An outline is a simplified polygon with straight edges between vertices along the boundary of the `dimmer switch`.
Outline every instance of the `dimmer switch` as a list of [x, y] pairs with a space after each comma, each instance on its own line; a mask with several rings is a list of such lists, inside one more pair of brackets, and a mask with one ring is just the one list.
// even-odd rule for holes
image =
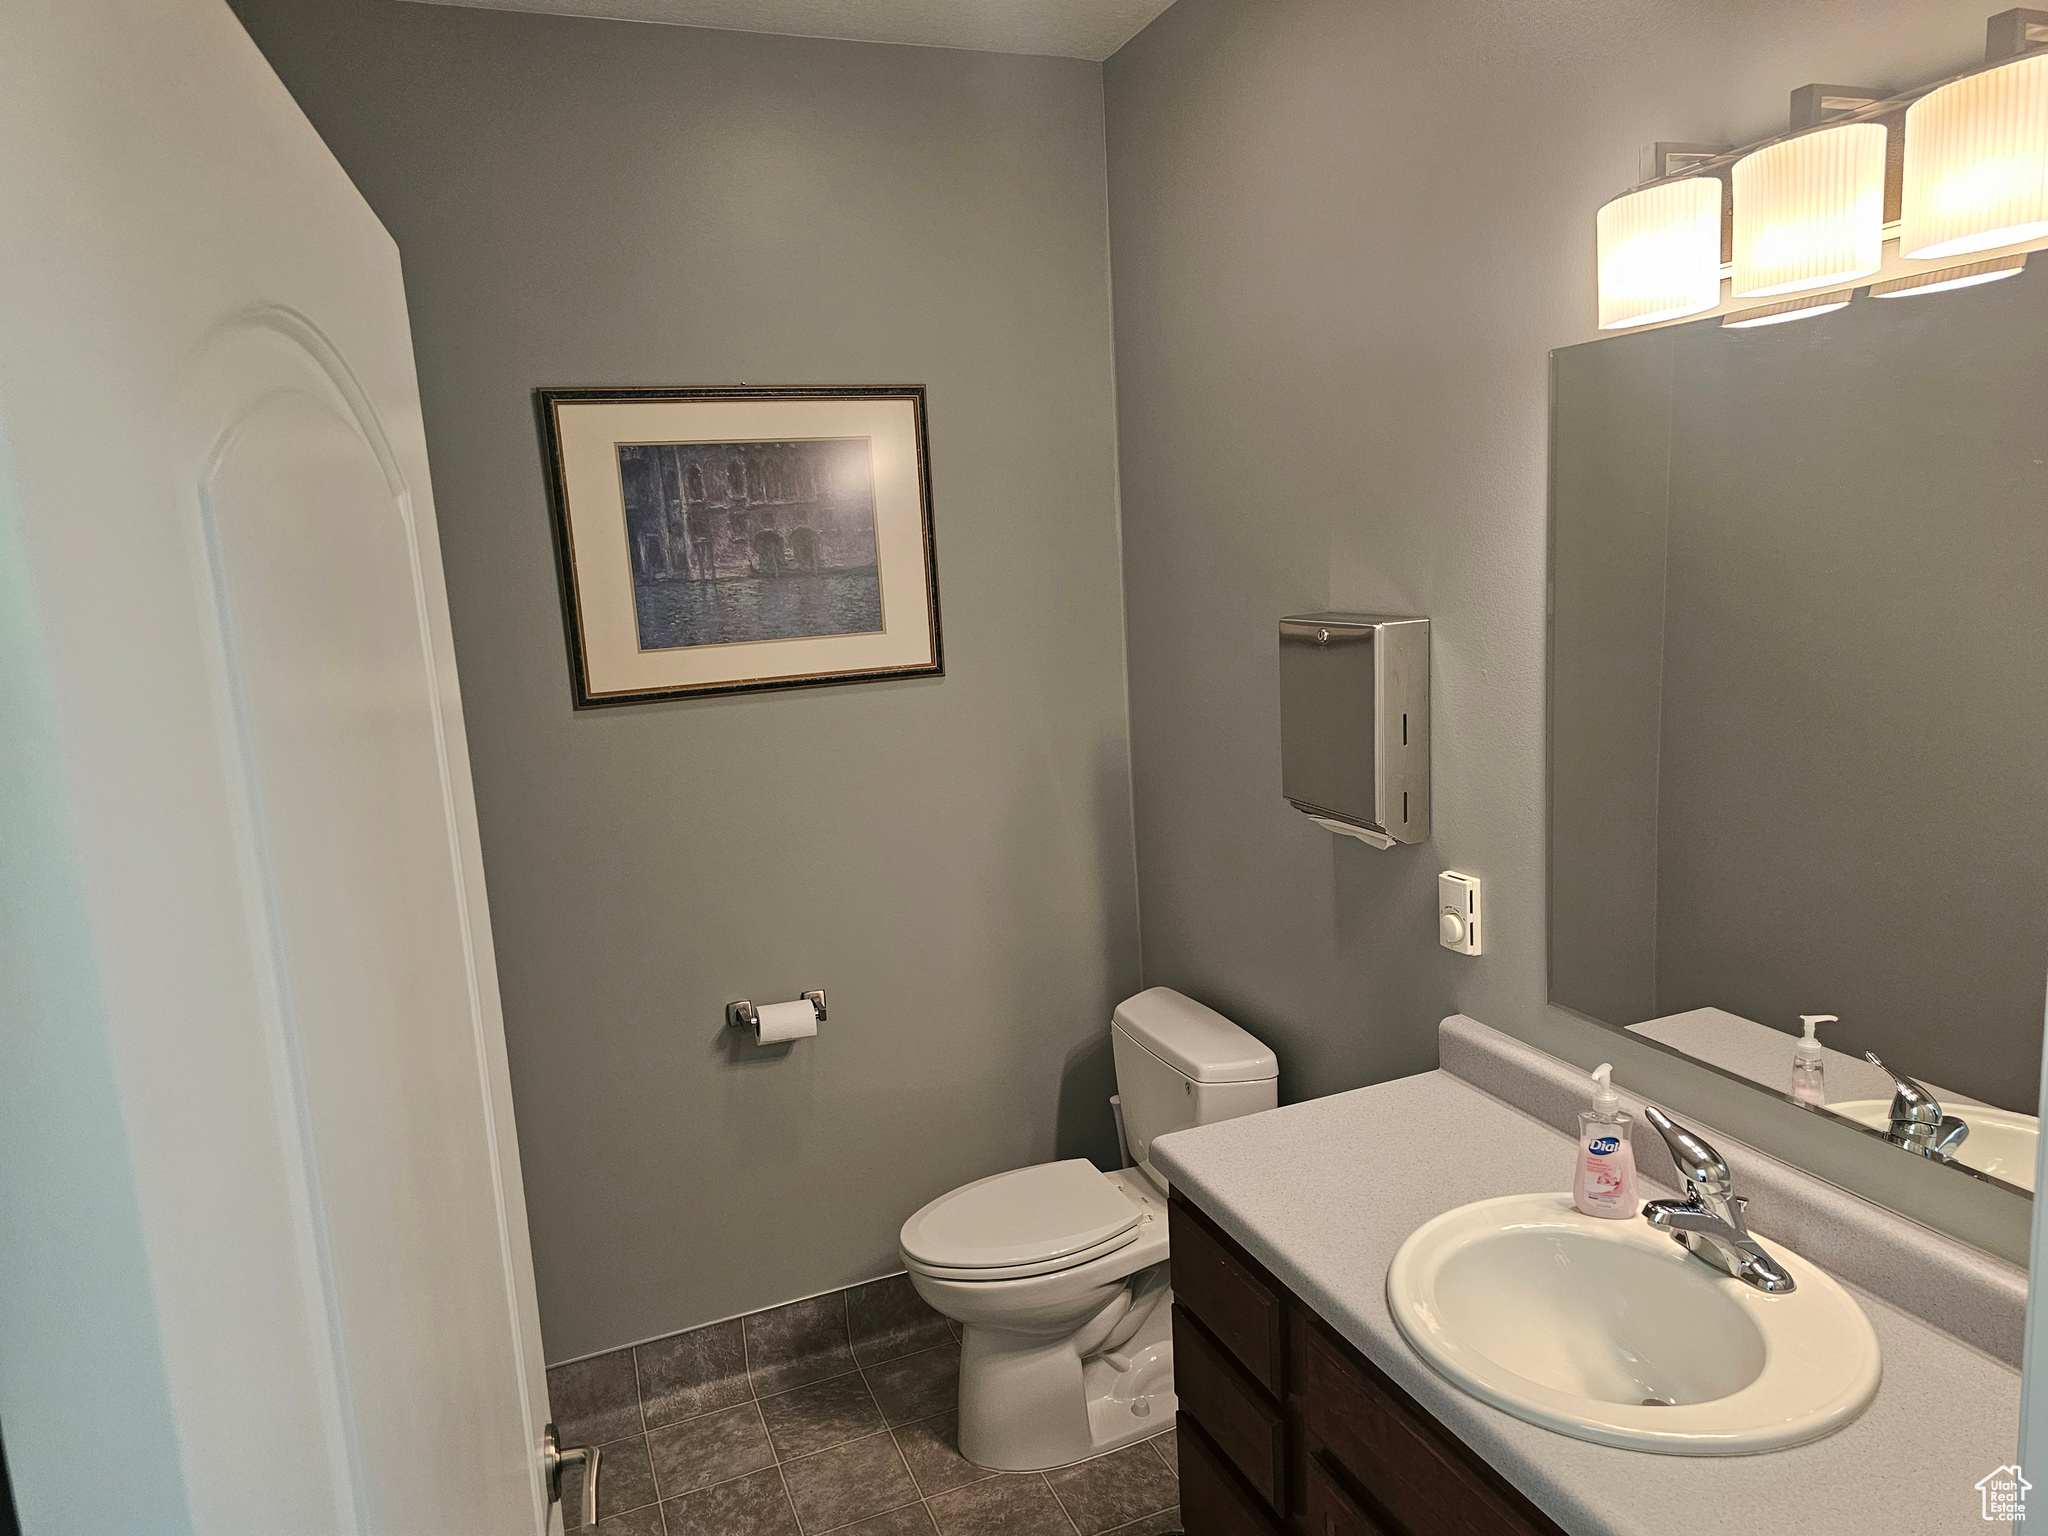
[[1475, 956], [1481, 954], [1481, 883], [1478, 878], [1453, 872], [1444, 872], [1439, 874], [1439, 939], [1442, 946], [1455, 952]]

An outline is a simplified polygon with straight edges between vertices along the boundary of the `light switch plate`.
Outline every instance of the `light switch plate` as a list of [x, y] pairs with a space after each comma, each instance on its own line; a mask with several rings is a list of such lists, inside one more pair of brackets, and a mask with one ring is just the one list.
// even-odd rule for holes
[[1481, 921], [1482, 915], [1481, 882], [1477, 877], [1447, 871], [1439, 874], [1439, 941], [1442, 946], [1457, 953], [1476, 956], [1481, 954]]

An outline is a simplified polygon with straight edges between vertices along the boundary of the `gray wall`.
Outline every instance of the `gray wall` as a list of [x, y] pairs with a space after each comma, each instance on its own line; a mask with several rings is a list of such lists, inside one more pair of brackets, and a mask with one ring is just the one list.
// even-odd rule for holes
[[2012, 281], [1921, 301], [1858, 301], [1839, 315], [1756, 334], [1699, 325], [1674, 331], [1669, 564], [1659, 837], [1658, 1014], [1711, 1004], [1789, 1030], [1800, 1012], [1839, 1013], [1829, 1041], [1980, 1099], [2032, 1113], [2038, 1091], [2048, 939], [2048, 482], [2039, 429], [2048, 389], [2048, 262]]
[[[1861, 1138], [1547, 1005], [1545, 989], [1544, 762], [1546, 352], [1594, 335], [1593, 210], [1634, 182], [1640, 148], [1655, 139], [1745, 142], [1784, 128], [1789, 91], [1812, 80], [1915, 83], [1980, 61], [1986, 7], [1971, 0], [1702, 0], [1587, 0], [1449, 7], [1410, 0], [1181, 0], [1105, 65], [1135, 783], [1146, 976], [1237, 1012], [1271, 1039], [1293, 1098], [1432, 1065], [1436, 1018], [1454, 1007], [1585, 1065], [1611, 1058], [1630, 1085], [2003, 1251], [2025, 1252], [2025, 1203], [1899, 1156], [1875, 1167]], [[1279, 800], [1274, 621], [1285, 612], [1326, 607], [1422, 612], [1433, 618], [1434, 839], [1417, 850], [1379, 853], [1318, 832]], [[1491, 926], [1485, 957], [1464, 961], [1435, 946], [1432, 880], [1442, 866], [1484, 878]]]
[[1661, 330], [1609, 338], [1552, 354], [1551, 497], [1549, 996], [1553, 1001], [1605, 1022], [1626, 1026], [1658, 1015], [1659, 817], [1674, 332]]
[[[404, 257], [477, 786], [547, 1350], [556, 1361], [890, 1272], [903, 1217], [954, 1184], [1059, 1153], [1113, 1157], [1107, 1013], [1138, 981], [1119, 580], [1100, 75], [1091, 63], [846, 44], [360, 0], [235, 0], [243, 20], [397, 240]], [[908, 382], [928, 384], [945, 678], [573, 713], [530, 390], [537, 385]], [[728, 1054], [721, 1011], [730, 998], [782, 999], [824, 986], [833, 1014], [820, 1037], [777, 1058]]]

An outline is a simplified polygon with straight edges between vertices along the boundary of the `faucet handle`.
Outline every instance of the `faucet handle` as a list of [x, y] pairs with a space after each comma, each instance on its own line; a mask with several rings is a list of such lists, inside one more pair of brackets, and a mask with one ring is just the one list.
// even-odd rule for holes
[[1895, 1081], [1895, 1094], [1889, 1111], [1892, 1125], [1915, 1124], [1938, 1128], [1943, 1121], [1944, 1111], [1937, 1099], [1920, 1084], [1890, 1068], [1873, 1052], [1866, 1052], [1866, 1059]]
[[1702, 1195], [1726, 1197], [1732, 1189], [1732, 1180], [1728, 1167], [1717, 1151], [1695, 1132], [1674, 1121], [1656, 1105], [1645, 1105], [1644, 1116], [1661, 1135], [1681, 1176]]

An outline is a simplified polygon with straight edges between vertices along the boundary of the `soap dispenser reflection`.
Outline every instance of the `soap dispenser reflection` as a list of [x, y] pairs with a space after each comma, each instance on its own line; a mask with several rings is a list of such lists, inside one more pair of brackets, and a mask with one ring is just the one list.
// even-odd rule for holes
[[1824, 1050], [1817, 1038], [1817, 1025], [1826, 1022], [1839, 1022], [1836, 1015], [1801, 1015], [1804, 1035], [1794, 1043], [1791, 1096], [1797, 1102], [1818, 1107], [1826, 1104], [1824, 1077]]

